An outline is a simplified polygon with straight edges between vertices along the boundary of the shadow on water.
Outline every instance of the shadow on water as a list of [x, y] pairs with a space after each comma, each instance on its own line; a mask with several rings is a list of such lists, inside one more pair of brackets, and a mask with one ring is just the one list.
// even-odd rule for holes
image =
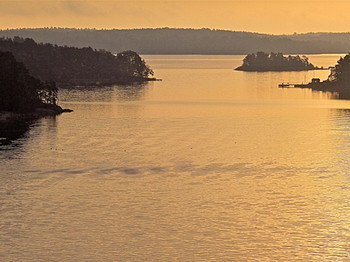
[[114, 86], [113, 89], [113, 100], [120, 101], [135, 101], [144, 99], [147, 90], [148, 84], [149, 83], [136, 83], [132, 85], [122, 85]]
[[337, 157], [339, 162], [338, 166], [348, 174], [348, 171], [350, 163], [349, 158], [350, 160], [350, 109], [333, 109], [331, 112], [332, 133], [336, 138], [334, 141], [334, 146]]
[[340, 126], [344, 128], [350, 128], [350, 109], [333, 109], [332, 112], [332, 120], [338, 125], [336, 126]]
[[331, 99], [348, 100], [350, 100], [350, 91], [338, 91], [336, 92], [328, 91], [312, 90], [313, 93], [321, 93], [327, 95], [328, 98]]
[[[49, 133], [53, 133], [53, 130], [56, 130], [57, 126], [56, 120], [57, 122], [56, 116], [48, 116], [40, 118], [27, 121], [19, 120], [13, 121], [5, 125], [0, 125], [0, 151], [18, 147], [23, 146], [29, 137], [28, 133], [31, 129], [36, 127], [43, 126], [43, 123], [46, 122], [45, 126], [47, 126]], [[22, 141], [20, 143], [16, 143], [17, 139]]]
[[350, 92], [341, 92], [337, 93], [337, 98], [343, 100], [350, 100]]
[[339, 116], [346, 117], [350, 117], [350, 109], [335, 109], [335, 110]]
[[[85, 87], [63, 88], [59, 91], [63, 101], [68, 100], [71, 102], [103, 102], [126, 101], [135, 101], [144, 99], [147, 90], [148, 82], [137, 83], [126, 85], [119, 85], [103, 87], [92, 87], [94, 86]], [[41, 125], [43, 120], [53, 122], [49, 126], [56, 129], [56, 116], [51, 116], [29, 121], [17, 120], [11, 122], [4, 125], [0, 126], [0, 151], [4, 148], [3, 146], [11, 145], [14, 146], [12, 142], [20, 138], [25, 138], [27, 132], [34, 126]]]
[[1, 151], [1, 146], [6, 145], [10, 145], [14, 139], [15, 140], [16, 140], [23, 137], [24, 135], [29, 129], [31, 123], [27, 121], [19, 120], [15, 120], [13, 121], [7, 122], [1, 125], [0, 128], [0, 149]]
[[59, 97], [61, 101], [66, 102], [102, 102], [125, 101], [133, 101], [140, 100], [144, 99], [148, 86], [148, 82], [141, 83], [137, 83], [126, 85], [118, 85], [101, 87], [99, 86], [78, 87], [64, 88], [60, 89], [59, 93]]

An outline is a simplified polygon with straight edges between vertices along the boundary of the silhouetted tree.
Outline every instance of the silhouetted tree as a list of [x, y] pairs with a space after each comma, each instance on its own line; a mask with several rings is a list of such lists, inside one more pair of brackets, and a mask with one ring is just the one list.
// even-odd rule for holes
[[145, 62], [136, 52], [129, 50], [117, 54], [117, 59], [119, 63], [119, 71], [121, 75], [127, 79], [130, 79], [141, 80], [148, 77], [150, 75], [154, 75], [153, 70], [152, 70], [147, 66]]
[[16, 61], [13, 55], [9, 52], [0, 52], [0, 110], [22, 112], [27, 112], [44, 105], [50, 104], [55, 105], [57, 96], [57, 89], [54, 83], [45, 83], [31, 76], [28, 71], [22, 63]]
[[349, 54], [344, 57], [340, 58], [337, 62], [337, 64], [331, 70], [331, 72], [328, 78], [329, 81], [341, 86], [350, 86], [350, 54]]
[[338, 92], [339, 96], [339, 98], [344, 99], [350, 99], [350, 54], [349, 54], [344, 57], [342, 57], [338, 60], [336, 65], [332, 68], [331, 67], [331, 72], [326, 81], [324, 81], [317, 85], [311, 86], [311, 88], [319, 90], [328, 91], [334, 91]]

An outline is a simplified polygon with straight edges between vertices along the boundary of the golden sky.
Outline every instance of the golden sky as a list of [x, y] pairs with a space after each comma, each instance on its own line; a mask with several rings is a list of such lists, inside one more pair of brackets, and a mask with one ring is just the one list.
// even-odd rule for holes
[[0, 28], [49, 27], [105, 28], [153, 28], [157, 27], [206, 28], [224, 29], [240, 31], [247, 31], [278, 34], [299, 32], [350, 32], [350, 18], [349, 14], [350, 6], [350, 0], [284, 0], [224, 0], [101, 0], [0, 0]]

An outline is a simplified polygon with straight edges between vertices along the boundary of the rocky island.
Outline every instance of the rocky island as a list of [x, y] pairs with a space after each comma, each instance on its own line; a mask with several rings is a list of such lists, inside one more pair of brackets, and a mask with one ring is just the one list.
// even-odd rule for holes
[[320, 68], [315, 66], [309, 62], [307, 56], [285, 56], [281, 53], [270, 53], [270, 54], [262, 52], [258, 52], [251, 54], [247, 55], [243, 60], [243, 64], [235, 69], [239, 71], [256, 72], [281, 71], [295, 71], [318, 70], [323, 70], [324, 68]]

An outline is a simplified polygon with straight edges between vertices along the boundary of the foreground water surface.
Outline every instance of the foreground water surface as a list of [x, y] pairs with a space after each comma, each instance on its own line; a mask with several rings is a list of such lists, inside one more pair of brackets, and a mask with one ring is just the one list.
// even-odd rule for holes
[[[0, 261], [348, 261], [350, 257], [350, 156], [350, 101], [337, 99], [331, 94], [299, 89], [278, 89], [279, 82], [307, 82], [313, 77], [327, 78], [329, 71], [248, 73], [231, 70], [241, 63], [243, 56], [144, 56], [162, 82], [153, 82], [140, 86], [120, 86], [59, 91], [60, 104], [75, 111], [55, 118], [44, 118], [34, 123], [29, 131], [23, 137], [0, 149]], [[309, 60], [320, 67], [334, 65], [341, 55], [312, 55]]]

